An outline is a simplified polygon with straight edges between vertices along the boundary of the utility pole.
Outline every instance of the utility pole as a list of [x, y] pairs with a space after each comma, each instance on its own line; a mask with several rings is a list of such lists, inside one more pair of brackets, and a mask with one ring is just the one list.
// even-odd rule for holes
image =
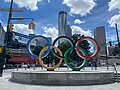
[[120, 48], [119, 36], [117, 27], [117, 23], [115, 23], [116, 31], [117, 36], [118, 46]]
[[[10, 8], [0, 8], [0, 11], [8, 11], [9, 12], [8, 16], [7, 27], [7, 32], [5, 34], [4, 44], [2, 54], [2, 61], [5, 61], [6, 48], [12, 48], [11, 44], [13, 33], [12, 29], [13, 27], [12, 23], [9, 21], [14, 20], [20, 20], [27, 19], [31, 19], [31, 23], [29, 25], [30, 29], [35, 29], [35, 25], [33, 21], [33, 18], [13, 18], [12, 16], [12, 12], [23, 12], [23, 10], [19, 9], [14, 9], [12, 8], [13, 6], [13, 0], [11, 0], [10, 7]], [[3, 66], [4, 62], [1, 62], [0, 60], [0, 76], [2, 76]]]
[[3, 71], [3, 67], [5, 59], [6, 50], [6, 46], [11, 42], [8, 42], [8, 39], [12, 38], [9, 36], [13, 34], [11, 33], [10, 32], [9, 28], [10, 24], [10, 20], [12, 16], [12, 8], [13, 0], [11, 0], [10, 8], [9, 13], [7, 25], [7, 31], [5, 35], [4, 44], [2, 54], [2, 61], [0, 61], [0, 78], [2, 75]]
[[[2, 48], [3, 48], [2, 51], [2, 57], [0, 63], [0, 78], [2, 76], [3, 68], [3, 66], [5, 62], [6, 46], [7, 47], [9, 43], [10, 45], [10, 39], [12, 39], [12, 31], [11, 33], [9, 29], [10, 25], [10, 21], [12, 16], [12, 12], [15, 11], [12, 9], [13, 1], [14, 0], [11, 0], [10, 8], [8, 9], [0, 8], [0, 11], [9, 11], [8, 19], [7, 26], [7, 32], [5, 34], [4, 44]], [[15, 10], [17, 12], [19, 12], [19, 10]], [[21, 12], [21, 11], [20, 10], [20, 12]]]
[[[7, 47], [10, 43], [10, 39], [12, 38], [12, 31], [11, 33], [9, 29], [10, 25], [10, 21], [12, 17], [12, 12], [23, 12], [23, 10], [21, 9], [17, 9], [13, 8], [15, 9], [12, 8], [13, 4], [13, 0], [11, 0], [10, 7], [8, 8], [0, 8], [0, 11], [5, 11], [9, 12], [8, 16], [7, 27], [7, 31], [5, 37], [5, 43]], [[9, 38], [8, 39], [8, 37], [9, 37]]]
[[119, 58], [120, 56], [120, 45], [119, 36], [118, 32], [117, 23], [115, 23], [116, 31], [118, 44], [119, 54]]
[[[5, 38], [6, 38], [5, 42], [7, 46], [10, 44], [10, 40], [7, 39], [10, 39], [12, 38], [12, 31], [11, 33], [9, 29], [10, 25], [10, 21], [12, 16], [12, 10], [13, 0], [11, 0], [10, 8], [8, 18], [7, 26], [7, 30]], [[7, 41], [7, 42], [6, 43], [6, 41]]]

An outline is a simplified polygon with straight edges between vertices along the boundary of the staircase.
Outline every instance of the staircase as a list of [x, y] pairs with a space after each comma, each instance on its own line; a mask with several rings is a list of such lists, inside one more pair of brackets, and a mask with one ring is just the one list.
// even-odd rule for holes
[[118, 82], [119, 84], [120, 80], [120, 73], [116, 73], [115, 72], [114, 77], [115, 82]]

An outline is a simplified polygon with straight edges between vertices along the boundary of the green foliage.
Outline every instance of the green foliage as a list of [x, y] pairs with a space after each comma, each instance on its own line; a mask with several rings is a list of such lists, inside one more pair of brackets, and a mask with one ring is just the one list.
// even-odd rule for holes
[[6, 55], [5, 56], [7, 60], [13, 57], [14, 55], [8, 48], [6, 51]]
[[[82, 64], [83, 60], [83, 59], [78, 56], [75, 50], [71, 51], [73, 52], [69, 52], [68, 57], [69, 60], [68, 61], [69, 63], [73, 63], [74, 65], [79, 66]], [[68, 48], [72, 47], [71, 46], [69, 43], [61, 42], [63, 43], [59, 44], [59, 46], [58, 46], [62, 52], [64, 56], [65, 51], [69, 49]], [[89, 44], [87, 40], [85, 40], [81, 42], [79, 46], [83, 48], [86, 52], [87, 54], [91, 51], [88, 50], [90, 49]], [[83, 35], [79, 34], [75, 34], [70, 38], [73, 40], [74, 46], [78, 40], [82, 37], [85, 37]]]
[[67, 49], [71, 47], [71, 45], [67, 42], [61, 42], [63, 43], [59, 44], [58, 48], [62, 51], [63, 55]]
[[117, 47], [115, 47], [112, 53], [114, 57], [115, 56], [118, 55], [120, 53], [120, 49]]
[[[89, 52], [90, 46], [88, 45], [90, 45], [87, 40], [83, 40], [80, 44], [79, 46], [85, 50], [88, 55], [90, 51]], [[81, 38], [85, 36], [80, 34], [79, 34], [75, 34], [71, 37], [74, 43], [75, 43]]]
[[[59, 58], [57, 58], [54, 56], [52, 51], [50, 51], [48, 55], [46, 57], [42, 58], [44, 64], [48, 64], [53, 63], [51, 62], [55, 60], [56, 65], [59, 61]], [[34, 46], [30, 45], [32, 46], [30, 47], [32, 51], [32, 53], [38, 56], [39, 56], [40, 51], [43, 49], [43, 46], [39, 45], [40, 46]]]
[[40, 52], [43, 48], [44, 47], [40, 45], [38, 46], [32, 46], [31, 44], [30, 48], [33, 50], [31, 50], [33, 54], [37, 55], [38, 57]]

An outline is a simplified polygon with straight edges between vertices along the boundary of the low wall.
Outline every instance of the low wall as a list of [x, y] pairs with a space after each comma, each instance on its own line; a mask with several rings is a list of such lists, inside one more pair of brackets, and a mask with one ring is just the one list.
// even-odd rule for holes
[[114, 73], [112, 72], [74, 72], [76, 71], [68, 72], [57, 72], [53, 71], [43, 72], [24, 72], [14, 71], [13, 73], [12, 71], [11, 77], [11, 81], [22, 83], [30, 84], [41, 85], [90, 85], [105, 84], [112, 83], [115, 81], [112, 78], [114, 77]]

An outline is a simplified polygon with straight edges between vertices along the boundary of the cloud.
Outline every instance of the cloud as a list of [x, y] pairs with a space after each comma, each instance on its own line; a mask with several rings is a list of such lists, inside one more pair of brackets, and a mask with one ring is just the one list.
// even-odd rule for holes
[[14, 24], [13, 31], [23, 34], [27, 35], [32, 34], [34, 34], [33, 30], [29, 29], [28, 30], [28, 25], [22, 24]]
[[7, 31], [7, 27], [5, 26], [3, 26], [5, 33]]
[[74, 23], [77, 24], [81, 24], [86, 22], [84, 21], [79, 20], [81, 19], [75, 19]]
[[107, 10], [111, 11], [116, 9], [120, 9], [120, 1], [118, 0], [112, 0], [108, 3], [109, 9]]
[[120, 14], [119, 14], [112, 16], [110, 20], [107, 22], [109, 23], [111, 27], [115, 27], [115, 23], [117, 23], [118, 28], [120, 31]]
[[0, 19], [0, 23], [3, 24], [3, 23]]
[[[117, 41], [117, 37], [116, 37], [116, 34], [111, 34], [111, 36], [110, 36], [110, 34], [107, 34], [107, 38], [106, 39], [107, 39], [107, 42], [109, 42], [109, 41]], [[111, 37], [111, 36], [113, 36]]]
[[[28, 25], [22, 24], [14, 24], [13, 31], [16, 32], [20, 33], [25, 35], [34, 34], [33, 30], [29, 29], [28, 30]], [[19, 37], [20, 36], [16, 36], [16, 39], [20, 40], [18, 41], [22, 43], [27, 43], [28, 39], [24, 38], [22, 40], [18, 39]], [[7, 27], [5, 26], [3, 27], [6, 32]]]
[[[14, 3], [18, 5], [20, 8], [24, 7], [29, 10], [30, 9], [32, 11], [34, 11], [38, 9], [37, 3], [43, 0], [14, 0]], [[6, 2], [11, 2], [11, 0], [3, 0]]]
[[70, 13], [73, 14], [78, 14], [82, 16], [87, 15], [85, 14], [90, 13], [90, 12], [97, 4], [93, 1], [95, 0], [63, 0], [63, 4], [67, 5], [70, 9]]
[[53, 40], [58, 37], [58, 30], [54, 27], [44, 27], [43, 30], [44, 28], [44, 33], [41, 35], [48, 37], [52, 37], [52, 41]]
[[52, 1], [48, 0], [48, 4], [49, 3]]
[[86, 31], [82, 29], [82, 28], [78, 26], [72, 25], [71, 27], [72, 31], [72, 34], [81, 34], [87, 36], [92, 36], [91, 32], [88, 30]]

